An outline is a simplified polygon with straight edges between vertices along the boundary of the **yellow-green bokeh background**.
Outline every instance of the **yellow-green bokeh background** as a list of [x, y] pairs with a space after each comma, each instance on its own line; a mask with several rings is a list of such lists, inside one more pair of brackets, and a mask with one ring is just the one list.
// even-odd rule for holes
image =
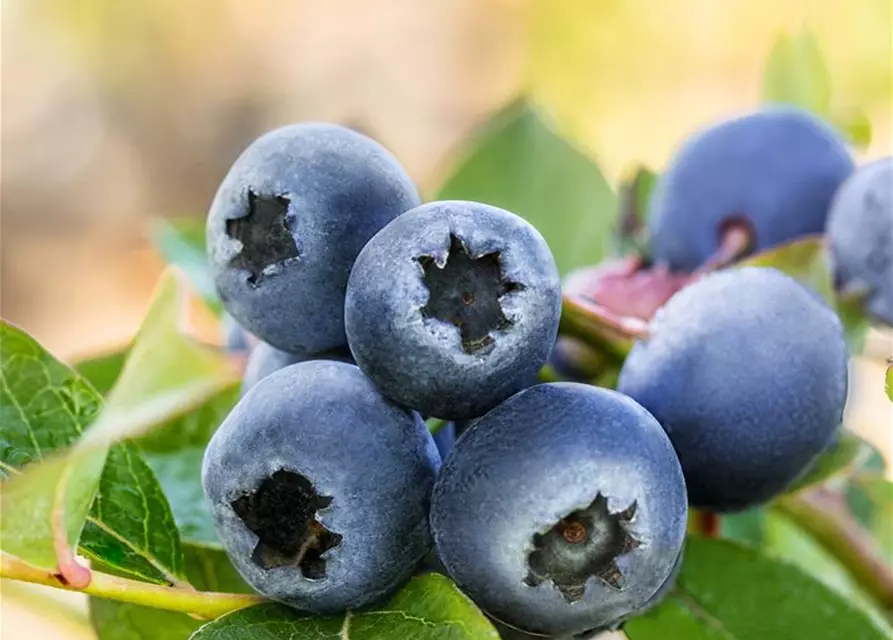
[[[492, 112], [523, 90], [550, 113], [556, 126], [596, 157], [612, 181], [636, 161], [661, 169], [678, 141], [694, 128], [759, 104], [763, 63], [777, 34], [810, 28], [821, 42], [832, 78], [833, 106], [842, 110], [858, 106], [869, 116], [875, 134], [869, 148], [859, 153], [860, 160], [891, 154], [891, 50], [893, 46], [891, 0], [251, 0], [4, 0], [2, 7], [2, 312], [64, 358], [123, 341], [135, 330], [162, 265], [148, 243], [146, 220], [155, 215], [202, 214], [233, 156], [261, 131], [286, 122], [310, 119], [333, 120], [359, 126], [394, 150], [429, 196], [437, 187], [460, 141]], [[77, 598], [63, 604], [3, 583], [1, 637], [90, 638]], [[893, 415], [874, 382], [882, 366], [865, 358], [855, 366], [850, 422], [889, 451]], [[890, 353], [889, 337], [876, 333], [870, 350], [875, 358]]]

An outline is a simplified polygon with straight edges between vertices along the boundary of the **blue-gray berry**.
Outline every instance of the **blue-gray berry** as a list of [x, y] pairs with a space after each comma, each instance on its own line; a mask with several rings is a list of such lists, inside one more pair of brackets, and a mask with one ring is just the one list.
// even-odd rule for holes
[[489, 614], [507, 624], [527, 632], [558, 636], [611, 627], [647, 606], [672, 573], [684, 540], [687, 511], [685, 486], [679, 462], [662, 427], [645, 409], [623, 394], [578, 383], [550, 383], [533, 386], [517, 394], [471, 424], [445, 462], [432, 496], [431, 522], [437, 553], [451, 577]]
[[350, 348], [358, 365], [386, 395], [427, 415], [448, 419], [464, 419], [481, 415], [513, 393], [529, 385], [549, 355], [557, 333], [561, 302], [560, 282], [555, 262], [542, 236], [522, 218], [499, 208], [472, 202], [448, 201], [425, 204], [399, 217], [373, 237], [359, 255], [350, 276], [345, 304], [345, 321]]
[[355, 365], [319, 360], [289, 366], [264, 378], [242, 398], [211, 439], [203, 460], [202, 481], [220, 540], [238, 572], [261, 594], [308, 612], [336, 612], [362, 606], [391, 592], [407, 579], [432, 546], [427, 517], [431, 489], [440, 463], [434, 442], [420, 416], [385, 399]]
[[656, 262], [667, 264], [674, 270], [692, 271], [715, 255], [725, 228], [742, 221], [753, 234], [753, 250], [761, 250], [811, 234], [824, 232], [830, 202], [839, 185], [853, 172], [854, 165], [843, 139], [828, 125], [802, 109], [775, 106], [720, 123], [697, 133], [685, 142], [659, 180], [650, 203], [649, 227], [652, 255]]
[[252, 351], [248, 359], [242, 381], [241, 392], [243, 396], [258, 382], [272, 373], [287, 366], [310, 360], [333, 360], [353, 364], [352, 358], [346, 349], [330, 351], [313, 356], [297, 355], [282, 351], [262, 341]]
[[828, 242], [837, 286], [841, 291], [865, 296], [867, 310], [874, 318], [893, 326], [893, 157], [887, 157], [860, 168], [838, 191], [833, 202], [827, 228]]
[[311, 123], [281, 127], [260, 137], [242, 152], [220, 185], [207, 218], [207, 236], [210, 267], [223, 304], [244, 328], [275, 347], [295, 354], [316, 353], [346, 346], [343, 321], [344, 296], [349, 270], [363, 245], [393, 218], [420, 203], [416, 188], [399, 163], [385, 148], [365, 136], [336, 125]]
[[817, 296], [786, 275], [772, 269], [747, 267], [714, 273], [678, 292], [655, 316], [648, 339], [637, 342], [622, 368], [617, 389], [637, 400], [659, 420], [667, 432], [681, 461], [692, 506], [718, 511], [734, 511], [765, 502], [781, 492], [804, 471], [829, 442], [841, 421], [847, 392], [847, 353], [840, 320]]

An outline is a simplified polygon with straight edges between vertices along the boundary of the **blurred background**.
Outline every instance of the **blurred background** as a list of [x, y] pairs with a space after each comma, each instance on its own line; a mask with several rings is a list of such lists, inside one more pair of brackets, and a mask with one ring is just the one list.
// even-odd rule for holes
[[[673, 0], [377, 0], [2, 0], [2, 241], [0, 291], [3, 317], [29, 331], [55, 354], [67, 359], [123, 343], [135, 332], [163, 263], [149, 243], [148, 224], [153, 217], [204, 216], [218, 183], [239, 151], [261, 132], [282, 124], [309, 119], [335, 121], [360, 128], [393, 150], [429, 197], [447, 175], [458, 146], [475, 127], [523, 91], [551, 116], [554, 126], [595, 157], [612, 182], [638, 161], [660, 170], [680, 140], [694, 128], [760, 104], [762, 67], [777, 35], [807, 27], [818, 37], [829, 64], [835, 109], [860, 108], [870, 119], [874, 138], [859, 160], [891, 155], [891, 47], [891, 0]], [[45, 592], [3, 582], [1, 637], [40, 633], [40, 638], [92, 638], [79, 598], [54, 592], [57, 604], [48, 607]], [[876, 332], [855, 368], [850, 424], [889, 453], [893, 416], [879, 383], [884, 355], [893, 355], [890, 336]]]

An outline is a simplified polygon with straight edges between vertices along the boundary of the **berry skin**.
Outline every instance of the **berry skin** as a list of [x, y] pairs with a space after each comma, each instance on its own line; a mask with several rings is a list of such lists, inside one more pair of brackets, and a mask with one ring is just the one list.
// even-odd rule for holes
[[274, 372], [287, 366], [310, 360], [333, 360], [353, 364], [350, 354], [345, 350], [337, 350], [313, 356], [301, 356], [282, 351], [262, 342], [257, 345], [252, 351], [247, 362], [241, 388], [241, 395], [243, 396], [262, 379]]
[[637, 403], [617, 392], [577, 383], [538, 384], [515, 395], [479, 419], [458, 440], [436, 483], [432, 499], [431, 524], [438, 556], [455, 582], [492, 617], [528, 633], [562, 636], [611, 627], [645, 607], [671, 574], [684, 540], [687, 511], [685, 485], [679, 463], [669, 441], [657, 421]]
[[456, 431], [456, 424], [453, 422], [448, 422], [441, 427], [433, 436], [439, 453], [442, 459], [445, 459], [448, 454], [452, 449], [457, 436]]
[[345, 321], [350, 348], [358, 365], [387, 396], [426, 415], [454, 421], [479, 416], [521, 388], [527, 387], [549, 355], [557, 333], [561, 304], [560, 282], [555, 262], [542, 236], [522, 218], [499, 208], [472, 202], [450, 201], [425, 204], [399, 217], [377, 234], [362, 250], [351, 273], [346, 296]]
[[853, 171], [854, 165], [843, 140], [831, 127], [805, 111], [789, 107], [771, 107], [715, 125], [696, 134], [685, 143], [659, 180], [649, 205], [649, 228], [654, 262], [667, 264], [672, 270], [694, 271], [716, 253], [723, 233], [728, 225], [743, 221], [752, 233], [753, 250], [762, 250], [806, 235], [823, 233], [831, 200], [838, 187]]
[[865, 295], [868, 312], [877, 319], [889, 325], [893, 325], [893, 156], [870, 163], [858, 170], [838, 191], [833, 202], [828, 222], [827, 233], [836, 281], [841, 290]]
[[246, 329], [274, 347], [296, 354], [318, 353], [346, 346], [343, 321], [344, 291], [351, 266], [363, 245], [393, 218], [419, 204], [417, 190], [395, 158], [379, 144], [362, 135], [336, 125], [311, 123], [286, 126], [261, 136], [243, 151], [221, 184], [211, 206], [206, 225], [210, 268], [224, 306]]
[[391, 592], [407, 579], [432, 546], [427, 517], [430, 492], [440, 463], [434, 442], [419, 416], [385, 399], [354, 365], [318, 360], [286, 367], [261, 380], [236, 406], [209, 442], [202, 465], [202, 480], [218, 534], [228, 556], [244, 579], [263, 595], [309, 612], [330, 613], [361, 606]]
[[685, 474], [691, 505], [716, 511], [737, 511], [766, 501], [781, 492], [804, 471], [829, 442], [841, 421], [847, 392], [847, 354], [841, 325], [836, 315], [812, 293], [787, 276], [772, 269], [746, 267], [713, 273], [677, 293], [655, 316], [648, 340], [637, 342], [623, 366], [617, 389], [638, 401], [660, 421], [673, 443]]
[[221, 333], [227, 351], [231, 353], [237, 353], [242, 354], [250, 352], [253, 348], [256, 341], [230, 314], [224, 313], [221, 318]]

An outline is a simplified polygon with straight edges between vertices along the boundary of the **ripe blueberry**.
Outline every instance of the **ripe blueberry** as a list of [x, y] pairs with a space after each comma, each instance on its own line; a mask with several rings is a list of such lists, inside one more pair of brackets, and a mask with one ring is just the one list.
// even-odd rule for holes
[[287, 366], [310, 360], [334, 360], [354, 364], [348, 350], [336, 350], [313, 356], [300, 356], [279, 350], [266, 343], [261, 342], [254, 348], [249, 356], [242, 382], [241, 392], [242, 396], [262, 379], [274, 372]]
[[724, 234], [730, 226], [741, 224], [750, 234], [752, 250], [760, 250], [810, 234], [823, 232], [831, 200], [838, 187], [853, 172], [853, 162], [842, 139], [831, 127], [805, 111], [789, 107], [772, 107], [715, 125], [696, 134], [685, 143], [659, 180], [650, 203], [649, 227], [653, 259], [679, 271], [692, 271], [716, 254]]
[[526, 385], [544, 364], [555, 341], [561, 305], [560, 281], [553, 257], [541, 235], [520, 217], [496, 207], [470, 202], [450, 201], [429, 203], [400, 216], [372, 238], [359, 255], [349, 278], [345, 310], [345, 321], [350, 348], [358, 365], [387, 396], [426, 415], [447, 419], [464, 419], [480, 415]]
[[638, 401], [656, 417], [668, 434], [682, 464], [692, 506], [719, 511], [734, 511], [767, 501], [785, 489], [826, 446], [841, 421], [847, 390], [847, 354], [840, 320], [813, 294], [788, 276], [772, 269], [747, 267], [718, 272], [701, 279], [675, 295], [655, 316], [648, 339], [636, 343], [621, 371], [618, 389]]
[[837, 285], [842, 291], [865, 295], [868, 312], [880, 321], [893, 326], [893, 158], [887, 157], [862, 167], [838, 190], [833, 202], [827, 228], [828, 240]]
[[234, 408], [210, 441], [203, 460], [202, 479], [220, 540], [238, 572], [261, 594], [306, 611], [325, 613], [360, 607], [392, 591], [408, 578], [432, 545], [427, 519], [430, 492], [440, 463], [434, 442], [418, 415], [385, 399], [354, 365], [317, 359], [287, 367], [261, 380]]
[[432, 496], [431, 522], [437, 553], [449, 574], [490, 616], [526, 632], [560, 636], [610, 627], [643, 608], [671, 575], [685, 536], [687, 507], [683, 475], [670, 443], [657, 421], [637, 403], [617, 392], [576, 383], [552, 383], [533, 386], [517, 394], [472, 423], [445, 462]]
[[334, 125], [309, 123], [287, 126], [264, 134], [245, 149], [222, 182], [210, 208], [207, 224], [209, 263], [224, 307], [248, 330], [275, 347], [293, 353], [317, 353], [346, 346], [343, 319], [344, 290], [352, 263], [367, 240], [395, 217], [419, 203], [416, 188], [395, 158], [378, 143], [348, 129]]

